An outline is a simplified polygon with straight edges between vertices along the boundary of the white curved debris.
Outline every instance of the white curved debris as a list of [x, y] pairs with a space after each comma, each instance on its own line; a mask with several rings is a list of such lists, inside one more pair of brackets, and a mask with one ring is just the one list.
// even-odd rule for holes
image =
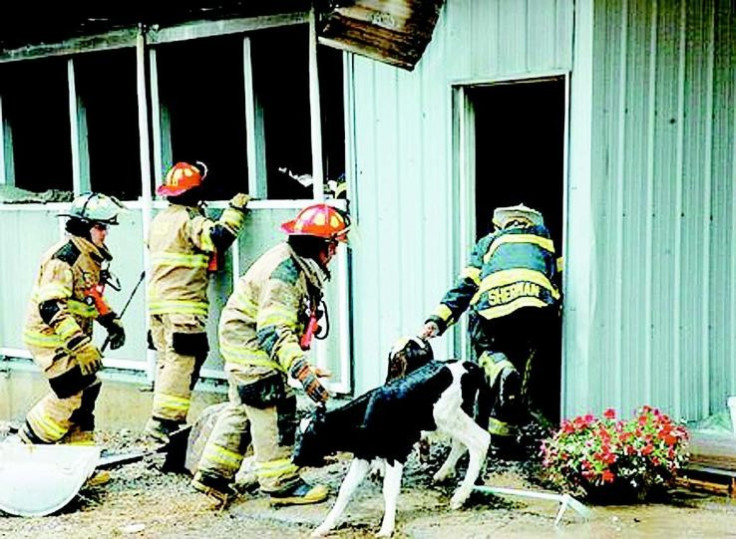
[[99, 459], [100, 449], [94, 446], [34, 445], [4, 443], [0, 445], [0, 510], [13, 515], [24, 516], [44, 516], [59, 510], [71, 501], [94, 471]]

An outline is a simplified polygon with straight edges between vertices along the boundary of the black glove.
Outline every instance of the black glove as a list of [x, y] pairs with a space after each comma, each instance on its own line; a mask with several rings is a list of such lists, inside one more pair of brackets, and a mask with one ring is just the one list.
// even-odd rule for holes
[[121, 348], [125, 342], [125, 331], [120, 318], [112, 311], [105, 315], [98, 317], [98, 321], [108, 332], [108, 336], [110, 344], [110, 348], [114, 350]]

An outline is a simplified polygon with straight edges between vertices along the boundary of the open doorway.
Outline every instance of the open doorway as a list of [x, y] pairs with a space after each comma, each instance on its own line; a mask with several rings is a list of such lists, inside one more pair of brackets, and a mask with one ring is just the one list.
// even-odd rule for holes
[[[492, 219], [493, 208], [523, 203], [541, 212], [555, 245], [558, 257], [562, 256], [565, 113], [565, 78], [560, 78], [504, 83], [467, 88], [466, 93], [472, 114], [470, 155], [474, 156], [470, 169], [475, 171], [473, 181], [476, 239], [492, 231]], [[537, 352], [529, 381], [529, 396], [533, 407], [542, 412], [550, 421], [558, 422], [560, 415], [561, 367], [561, 322], [550, 328], [546, 346]]]

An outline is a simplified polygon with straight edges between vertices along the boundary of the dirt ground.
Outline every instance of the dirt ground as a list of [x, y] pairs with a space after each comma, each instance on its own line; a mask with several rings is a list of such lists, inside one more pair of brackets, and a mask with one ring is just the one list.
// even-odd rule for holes
[[[341, 455], [324, 468], [305, 470], [306, 479], [329, 484], [333, 494], [326, 503], [312, 506], [272, 508], [265, 497], [255, 493], [245, 494], [225, 509], [216, 508], [209, 498], [193, 490], [186, 474], [162, 472], [163, 456], [157, 455], [111, 470], [111, 480], [100, 487], [84, 487], [70, 504], [55, 515], [36, 518], [0, 516], [0, 536], [17, 537], [206, 537], [211, 538], [249, 536], [282, 538], [305, 537], [320, 523], [328, 511], [349, 463], [349, 455]], [[611, 537], [637, 536], [645, 537], [715, 537], [736, 536], [736, 502], [727, 498], [676, 490], [662, 503], [631, 506], [590, 507], [593, 517], [587, 522], [569, 508], [558, 526], [553, 525], [559, 504], [553, 501], [475, 493], [461, 511], [449, 510], [449, 499], [456, 485], [456, 480], [444, 485], [432, 485], [431, 478], [449, 449], [441, 443], [435, 442], [426, 461], [421, 462], [415, 450], [407, 464], [399, 504], [395, 537], [441, 538], [518, 537]], [[331, 537], [354, 538], [370, 537], [378, 531], [382, 514], [381, 484], [376, 480], [366, 480], [348, 507], [346, 517]], [[486, 485], [542, 490], [535, 480], [534, 461], [503, 461], [490, 457], [484, 479]], [[143, 441], [128, 431], [100, 434], [106, 447], [116, 452], [139, 448]]]

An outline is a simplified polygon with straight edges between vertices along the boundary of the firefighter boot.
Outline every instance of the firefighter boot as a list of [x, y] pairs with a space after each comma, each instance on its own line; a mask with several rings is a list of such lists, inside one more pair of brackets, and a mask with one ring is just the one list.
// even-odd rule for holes
[[230, 485], [228, 480], [222, 477], [213, 474], [197, 471], [191, 483], [192, 487], [214, 499], [223, 506], [227, 505], [231, 501], [238, 495]]
[[270, 493], [270, 502], [272, 506], [303, 505], [323, 502], [328, 497], [328, 490], [326, 486], [320, 484], [316, 485], [310, 485], [300, 478], [296, 484], [287, 488], [282, 491]]
[[501, 372], [497, 380], [498, 388], [496, 400], [489, 423], [492, 436], [492, 452], [496, 457], [506, 460], [515, 460], [520, 458], [522, 452], [517, 440], [518, 428], [521, 412], [521, 388], [522, 380], [520, 374], [515, 368], [505, 367]]
[[171, 436], [185, 426], [185, 422], [173, 420], [151, 417], [146, 424], [144, 429], [144, 433], [149, 439], [164, 444], [168, 444]]

